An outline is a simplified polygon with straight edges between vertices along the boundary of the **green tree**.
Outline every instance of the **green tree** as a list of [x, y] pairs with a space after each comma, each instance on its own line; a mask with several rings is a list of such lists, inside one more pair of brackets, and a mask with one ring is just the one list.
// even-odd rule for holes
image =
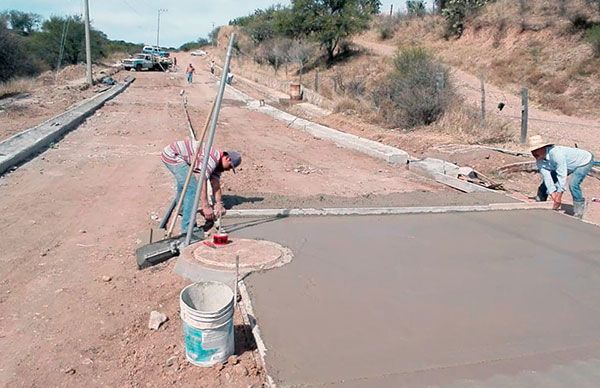
[[424, 1], [422, 0], [407, 0], [406, 4], [407, 8], [407, 12], [409, 16], [422, 16], [426, 14], [426, 10]]
[[210, 44], [209, 40], [203, 37], [199, 37], [196, 41], [193, 41], [185, 43], [179, 47], [180, 52], [181, 51], [188, 52], [188, 51], [197, 49], [201, 47], [206, 46]]
[[482, 7], [492, 0], [447, 0], [443, 9], [442, 8], [442, 13], [446, 19], [447, 23], [446, 34], [447, 36], [454, 35], [460, 37], [464, 29], [464, 24], [467, 18], [473, 14]]
[[218, 37], [220, 29], [220, 27], [216, 27], [208, 34], [208, 38], [211, 44], [215, 46], [217, 45]]
[[[52, 16], [51, 18], [44, 21], [40, 32], [35, 33], [31, 37], [29, 46], [32, 52], [52, 68], [56, 68], [61, 52], [62, 56], [60, 62], [63, 64], [76, 64], [85, 61], [85, 39], [84, 24], [80, 16], [72, 16], [66, 17]], [[106, 47], [108, 40], [105, 34], [92, 28], [90, 32], [90, 37], [92, 60], [95, 61], [106, 56], [107, 52]]]
[[23, 42], [24, 38], [13, 33], [4, 25], [0, 25], [0, 52], [3, 53], [0, 57], [0, 82], [3, 82], [17, 76], [29, 75], [34, 74], [37, 70], [33, 62], [25, 49]]
[[10, 10], [2, 13], [2, 17], [5, 21], [10, 27], [13, 31], [21, 35], [25, 36], [29, 35], [37, 29], [41, 20], [41, 16], [37, 14], [33, 13], [28, 13], [16, 10]]
[[368, 29], [372, 15], [378, 13], [381, 4], [379, 0], [292, 0], [292, 6], [291, 10], [293, 17], [297, 19], [300, 27], [299, 29], [302, 34], [317, 42], [325, 49], [328, 62], [331, 63], [334, 58], [337, 48], [342, 41], [357, 33]]

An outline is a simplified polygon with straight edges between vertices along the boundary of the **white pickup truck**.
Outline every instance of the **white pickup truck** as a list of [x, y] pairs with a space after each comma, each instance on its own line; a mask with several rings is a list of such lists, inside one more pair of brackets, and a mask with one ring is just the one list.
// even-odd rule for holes
[[137, 71], [154, 69], [157, 61], [154, 61], [152, 55], [148, 54], [136, 54], [134, 57], [125, 59], [122, 60], [123, 68], [127, 70], [135, 69]]

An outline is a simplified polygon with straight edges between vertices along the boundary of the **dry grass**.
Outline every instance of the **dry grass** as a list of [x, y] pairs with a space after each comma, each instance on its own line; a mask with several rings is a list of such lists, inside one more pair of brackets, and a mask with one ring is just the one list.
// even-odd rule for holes
[[[584, 0], [565, 1], [562, 10], [559, 1], [527, 0], [527, 10], [522, 14], [518, 2], [513, 0], [498, 0], [487, 5], [482, 11], [468, 21], [461, 39], [443, 39], [443, 18], [436, 16], [406, 20], [401, 23], [396, 33], [395, 41], [402, 47], [410, 46], [416, 43], [428, 48], [443, 61], [473, 74], [483, 71], [489, 81], [498, 86], [516, 90], [524, 85], [530, 88], [532, 99], [548, 107], [569, 114], [600, 114], [600, 93], [590, 93], [585, 90], [600, 90], [600, 58], [594, 58], [593, 50], [585, 38], [586, 28], [600, 22], [600, 14], [595, 6], [589, 4]], [[575, 100], [575, 96], [587, 96], [580, 100]]]
[[31, 92], [34, 88], [37, 81], [33, 78], [20, 78], [14, 79], [0, 84], [0, 98], [4, 98], [24, 93]]
[[479, 111], [475, 108], [460, 104], [455, 105], [434, 124], [428, 127], [430, 130], [439, 132], [450, 136], [458, 141], [468, 144], [503, 144], [515, 141], [515, 134], [509, 122], [500, 119], [496, 117], [488, 117], [483, 128], [481, 125]]

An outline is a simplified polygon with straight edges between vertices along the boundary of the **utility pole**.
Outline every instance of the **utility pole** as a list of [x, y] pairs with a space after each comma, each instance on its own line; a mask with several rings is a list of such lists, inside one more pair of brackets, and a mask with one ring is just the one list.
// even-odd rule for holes
[[160, 16], [161, 12], [166, 12], [169, 10], [165, 9], [158, 9], [158, 13], [157, 28], [157, 44], [156, 42], [157, 47], [160, 47], [159, 41], [160, 29]]
[[85, 9], [84, 15], [85, 35], [86, 57], [86, 64], [87, 62], [86, 71], [86, 79], [87, 83], [91, 86], [93, 85], [92, 72], [91, 48], [90, 41], [90, 32], [89, 9], [89, 5], [88, 0], [84, 0], [84, 11]]

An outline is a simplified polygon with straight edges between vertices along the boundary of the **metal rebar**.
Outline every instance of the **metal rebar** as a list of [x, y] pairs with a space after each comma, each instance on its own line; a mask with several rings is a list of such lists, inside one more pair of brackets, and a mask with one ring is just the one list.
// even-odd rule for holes
[[[212, 146], [214, 140], [220, 108], [226, 85], [227, 77], [231, 56], [235, 33], [232, 33], [230, 38], [225, 61], [223, 69], [219, 91], [217, 96], [208, 136], [204, 150], [204, 154], [199, 180], [196, 191], [194, 202], [194, 209], [197, 209], [200, 199], [200, 195], [206, 180], [205, 176]], [[193, 212], [193, 216], [189, 223], [185, 241], [185, 246], [190, 244], [197, 212]]]

